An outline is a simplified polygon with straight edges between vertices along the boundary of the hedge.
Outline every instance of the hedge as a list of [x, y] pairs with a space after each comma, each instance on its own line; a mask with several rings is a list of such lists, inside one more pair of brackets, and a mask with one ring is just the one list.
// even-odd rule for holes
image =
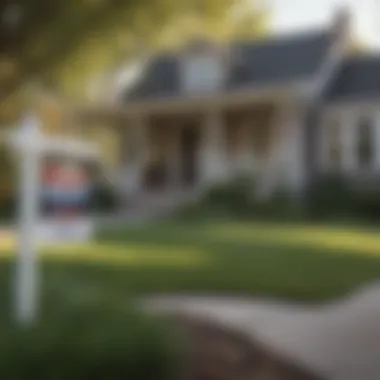
[[0, 379], [26, 380], [32, 377], [42, 380], [120, 380], [125, 379], [152, 380], [166, 380], [172, 377], [179, 359], [175, 340], [166, 326], [156, 320], [141, 314], [129, 306], [98, 299], [100, 297], [96, 296], [82, 299], [78, 298], [75, 302], [63, 302], [59, 299], [52, 300], [36, 325], [27, 329], [20, 329], [2, 316], [0, 327]]

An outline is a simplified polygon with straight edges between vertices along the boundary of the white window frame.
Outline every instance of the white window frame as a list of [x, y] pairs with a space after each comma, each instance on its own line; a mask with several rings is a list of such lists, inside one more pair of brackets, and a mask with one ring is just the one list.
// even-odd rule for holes
[[205, 93], [218, 91], [224, 85], [224, 70], [223, 63], [218, 57], [213, 54], [203, 54], [196, 56], [185, 58], [183, 62], [182, 73], [182, 88], [187, 93]]
[[[375, 146], [376, 141], [375, 137], [376, 131], [376, 119], [374, 113], [365, 112], [361, 112], [357, 114], [355, 122], [356, 128], [357, 142], [356, 146], [357, 162], [358, 172], [365, 173], [371, 173], [375, 169], [376, 155], [376, 144]], [[360, 128], [362, 122], [368, 122], [370, 130], [369, 135], [374, 137], [368, 142], [373, 146], [369, 148], [372, 149], [372, 157], [371, 157], [367, 167], [362, 166], [360, 158]]]

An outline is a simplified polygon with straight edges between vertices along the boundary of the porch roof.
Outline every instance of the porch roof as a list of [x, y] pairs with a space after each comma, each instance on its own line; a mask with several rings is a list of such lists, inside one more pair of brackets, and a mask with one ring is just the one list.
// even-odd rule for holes
[[[284, 84], [313, 76], [320, 67], [329, 50], [332, 40], [331, 30], [318, 30], [312, 32], [278, 38], [272, 38], [261, 41], [232, 42], [229, 52], [234, 57], [239, 57], [239, 70], [235, 70], [233, 66], [229, 72], [226, 85], [222, 90], [226, 92], [230, 92], [259, 87]], [[168, 53], [159, 55], [153, 58], [142, 77], [133, 88], [125, 92], [122, 98], [124, 102], [145, 101], [150, 101], [164, 97], [185, 98], [186, 94], [181, 89], [180, 82], [180, 54]]]

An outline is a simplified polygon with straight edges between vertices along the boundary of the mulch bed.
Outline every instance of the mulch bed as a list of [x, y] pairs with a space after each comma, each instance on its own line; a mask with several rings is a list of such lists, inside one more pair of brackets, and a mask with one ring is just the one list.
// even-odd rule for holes
[[322, 380], [322, 378], [294, 363], [291, 363], [261, 344], [241, 334], [206, 319], [178, 315], [171, 318], [174, 322], [187, 345], [187, 361], [183, 372], [180, 380]]

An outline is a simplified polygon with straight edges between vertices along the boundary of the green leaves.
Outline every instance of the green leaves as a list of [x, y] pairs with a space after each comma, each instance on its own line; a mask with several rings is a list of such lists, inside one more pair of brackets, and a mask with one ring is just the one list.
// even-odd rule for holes
[[[4, 42], [1, 46], [0, 64], [7, 59], [17, 70], [17, 74], [8, 80], [0, 77], [0, 98], [4, 98], [30, 78], [47, 79], [68, 94], [83, 96], [86, 83], [95, 76], [110, 67], [128, 51], [133, 55], [134, 46], [144, 44], [148, 48], [153, 49], [157, 47], [175, 45], [188, 38], [191, 33], [200, 28], [214, 37], [229, 38], [237, 34], [255, 34], [261, 30], [266, 18], [261, 10], [253, 8], [248, 0], [128, 0], [43, 0], [18, 0], [17, 5], [20, 12], [20, 21], [12, 31], [8, 31], [6, 22], [3, 17], [0, 24], [1, 36]], [[246, 12], [243, 20], [232, 17], [231, 8], [244, 9], [248, 7], [254, 11]], [[7, 0], [0, 7], [1, 15], [5, 15], [14, 4], [13, 0]], [[190, 31], [185, 21], [190, 17], [196, 21]]]
[[0, 377], [6, 379], [27, 380], [32, 372], [39, 380], [128, 379], [167, 379], [174, 368], [179, 356], [175, 352], [175, 343], [167, 326], [147, 316], [141, 314], [125, 303], [93, 290], [93, 298], [84, 293], [81, 299], [75, 298], [64, 291], [49, 295], [46, 301], [49, 306], [43, 313], [37, 325], [27, 330], [20, 330], [2, 318], [0, 322]]

